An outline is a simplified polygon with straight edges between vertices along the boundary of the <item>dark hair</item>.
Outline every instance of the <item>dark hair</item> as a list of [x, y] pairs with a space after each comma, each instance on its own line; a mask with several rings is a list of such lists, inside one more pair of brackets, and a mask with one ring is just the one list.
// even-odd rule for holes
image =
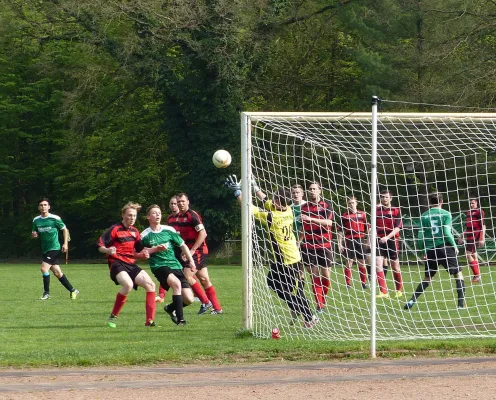
[[311, 185], [315, 185], [314, 184], [318, 186], [320, 190], [322, 188], [321, 184], [319, 182], [315, 181], [311, 181], [309, 182], [308, 182], [307, 186], [307, 190]]
[[303, 187], [299, 184], [295, 184], [291, 186], [291, 189], [302, 189], [303, 191]]
[[385, 190], [380, 191], [380, 195], [390, 194], [388, 195], [392, 196], [393, 195], [391, 191], [392, 190], [387, 189], [383, 189]]
[[50, 202], [48, 198], [44, 197], [43, 197], [39, 199], [38, 204], [39, 205], [40, 203], [46, 201], [49, 205], [50, 203]]
[[429, 205], [434, 206], [439, 205], [443, 200], [443, 195], [440, 193], [431, 193], [433, 194], [429, 194]]
[[280, 204], [279, 205], [283, 207], [287, 207], [289, 203], [291, 197], [290, 192], [286, 189], [281, 187], [275, 192], [274, 197], [274, 201], [275, 201]]
[[188, 200], [189, 200], [189, 198], [187, 194], [183, 192], [179, 193], [175, 196], [177, 197], [175, 198], [184, 197]]
[[160, 211], [160, 207], [156, 204], [154, 204], [150, 205], [148, 208], [147, 206], [146, 214], [148, 215], [151, 210], [151, 209], [156, 208], [158, 208]]

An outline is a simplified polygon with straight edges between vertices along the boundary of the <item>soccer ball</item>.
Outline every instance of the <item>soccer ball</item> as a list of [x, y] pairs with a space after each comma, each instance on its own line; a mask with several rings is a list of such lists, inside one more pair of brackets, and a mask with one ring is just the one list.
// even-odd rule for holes
[[218, 168], [227, 168], [231, 163], [231, 156], [229, 152], [225, 150], [217, 150], [213, 155], [212, 160], [213, 164]]

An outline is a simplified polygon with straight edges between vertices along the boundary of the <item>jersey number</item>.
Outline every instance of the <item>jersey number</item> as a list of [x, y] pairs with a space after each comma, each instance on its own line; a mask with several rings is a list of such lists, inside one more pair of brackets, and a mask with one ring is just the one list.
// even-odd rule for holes
[[290, 239], [290, 234], [291, 230], [290, 227], [286, 226], [285, 225], [282, 229], [282, 232], [284, 236], [284, 241], [289, 241]]
[[439, 221], [437, 220], [431, 220], [431, 230], [434, 235], [436, 235], [438, 234], [440, 230]]

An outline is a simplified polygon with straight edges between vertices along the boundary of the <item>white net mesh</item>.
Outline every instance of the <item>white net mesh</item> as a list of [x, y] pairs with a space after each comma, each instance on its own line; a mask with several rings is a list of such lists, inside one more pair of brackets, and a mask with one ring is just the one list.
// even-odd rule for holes
[[[377, 147], [378, 161], [378, 192], [386, 188], [393, 193], [393, 205], [400, 207], [403, 225], [399, 240], [399, 257], [403, 283], [403, 295], [397, 298], [391, 268], [385, 277], [390, 297], [377, 299], [376, 322], [376, 339], [403, 339], [441, 337], [492, 336], [496, 334], [496, 306], [495, 291], [496, 275], [492, 272], [491, 263], [496, 260], [495, 237], [493, 223], [496, 201], [496, 116], [479, 114], [379, 114]], [[305, 188], [314, 180], [321, 184], [322, 198], [330, 202], [336, 217], [332, 226], [334, 261], [328, 260], [331, 280], [323, 312], [318, 314], [319, 322], [310, 329], [306, 328], [302, 318], [292, 319], [287, 303], [268, 288], [266, 279], [272, 254], [266, 226], [253, 219], [253, 331], [256, 336], [267, 337], [275, 326], [285, 338], [305, 337], [326, 340], [364, 340], [370, 338], [370, 281], [363, 290], [355, 261], [352, 268], [352, 280], [347, 287], [343, 266], [347, 261], [337, 250], [336, 230], [347, 207], [347, 197], [357, 197], [359, 209], [365, 211], [370, 224], [370, 175], [372, 114], [292, 114], [276, 115], [248, 115], [251, 134], [251, 170], [262, 190], [270, 198], [278, 186], [288, 188], [298, 183]], [[465, 213], [469, 208], [469, 198], [477, 197], [485, 214], [486, 235], [484, 246], [476, 250], [482, 280], [472, 283], [475, 274], [469, 267], [464, 246], [460, 244], [458, 260], [464, 274], [466, 310], [457, 308], [456, 280], [441, 267], [433, 281], [410, 310], [403, 309], [424, 276], [424, 252], [418, 248], [418, 232], [421, 214], [428, 210], [426, 195], [434, 190], [444, 195], [444, 208], [453, 216], [453, 235], [457, 242], [465, 230]], [[307, 270], [305, 274], [305, 294], [315, 315], [316, 301], [312, 288], [313, 277]]]

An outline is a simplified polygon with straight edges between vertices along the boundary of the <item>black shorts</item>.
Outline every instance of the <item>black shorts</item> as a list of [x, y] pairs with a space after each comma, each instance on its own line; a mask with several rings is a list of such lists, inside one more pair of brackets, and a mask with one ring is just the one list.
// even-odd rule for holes
[[465, 239], [465, 249], [466, 253], [476, 253], [477, 251], [477, 243], [479, 242], [480, 238], [481, 235], [475, 235], [477, 236], [472, 236], [468, 238]]
[[397, 238], [390, 239], [385, 243], [380, 243], [378, 237], [377, 242], [378, 255], [382, 257], [387, 258], [391, 260], [396, 260], [398, 259], [399, 249], [399, 243]]
[[366, 250], [363, 238], [345, 238], [345, 249], [344, 253], [347, 259], [357, 260], [361, 260], [365, 259]]
[[333, 254], [330, 248], [318, 248], [314, 249], [306, 248], [302, 248], [301, 253], [303, 264], [306, 266], [312, 266], [331, 267], [333, 260]]
[[[197, 270], [200, 270], [207, 267], [206, 265], [207, 255], [203, 254], [199, 254], [198, 251], [191, 255], [195, 263]], [[186, 260], [185, 262], [179, 255], [178, 259], [184, 268], [188, 266], [189, 265]]]
[[[134, 283], [137, 276], [142, 270], [138, 265], [134, 264], [129, 264], [124, 262], [120, 260], [115, 260], [110, 264], [109, 262], [110, 274], [110, 278], [116, 285], [120, 285], [116, 278], [117, 275], [121, 272], [126, 272]], [[138, 285], [134, 284], [134, 289], [137, 290], [137, 286]]]
[[427, 251], [426, 256], [427, 256], [427, 260], [425, 264], [425, 276], [433, 277], [437, 272], [441, 264], [451, 275], [455, 275], [461, 271], [455, 251], [454, 247], [446, 247], [438, 247]]
[[190, 288], [190, 287], [186, 279], [182, 270], [174, 269], [165, 266], [153, 270], [153, 273], [163, 288], [168, 291], [170, 287], [167, 282], [169, 275], [172, 274], [179, 279], [181, 283], [181, 287], [184, 289]]
[[59, 265], [59, 261], [58, 259], [62, 253], [61, 250], [50, 250], [52, 251], [48, 251], [42, 255], [42, 259], [44, 263], [46, 263], [50, 265]]

